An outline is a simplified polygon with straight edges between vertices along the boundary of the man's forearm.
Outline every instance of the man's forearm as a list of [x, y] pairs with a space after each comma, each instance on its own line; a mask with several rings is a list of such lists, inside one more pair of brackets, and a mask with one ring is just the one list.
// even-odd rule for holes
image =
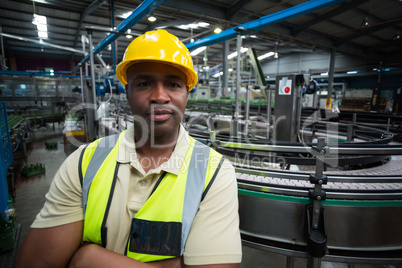
[[173, 268], [177, 268], [184, 267], [183, 263], [181, 258], [167, 259], [169, 260], [147, 263], [143, 263], [120, 254], [111, 251], [101, 247], [95, 244], [84, 244], [76, 253], [72, 259], [69, 267], [72, 268], [90, 267], [103, 268], [112, 268], [114, 267], [118, 268], [122, 267], [133, 268], [144, 268], [157, 267], [162, 268], [166, 267]]

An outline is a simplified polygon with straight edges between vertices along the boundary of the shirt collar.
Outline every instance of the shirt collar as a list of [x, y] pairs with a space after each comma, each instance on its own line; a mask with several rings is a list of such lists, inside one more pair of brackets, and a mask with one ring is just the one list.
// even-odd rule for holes
[[[148, 172], [148, 174], [158, 174], [162, 171], [178, 175], [183, 162], [187, 152], [190, 147], [190, 139], [188, 134], [182, 124], [180, 124], [179, 131], [178, 139], [175, 147], [169, 159], [161, 165], [155, 169]], [[137, 159], [134, 140], [134, 126], [132, 125], [128, 127], [126, 132], [120, 143], [119, 150], [116, 161], [120, 163], [129, 163], [140, 172], [144, 173], [143, 169], [142, 167]]]

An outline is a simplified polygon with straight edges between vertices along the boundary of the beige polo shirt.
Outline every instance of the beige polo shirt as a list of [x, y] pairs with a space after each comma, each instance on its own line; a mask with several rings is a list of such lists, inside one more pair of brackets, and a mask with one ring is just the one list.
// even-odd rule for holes
[[[229, 161], [225, 160], [205, 198], [201, 203], [197, 214], [192, 225], [184, 251], [184, 261], [186, 265], [200, 265], [226, 263], [240, 263], [242, 254], [239, 227], [237, 185], [234, 168]], [[107, 249], [123, 254], [127, 243], [132, 219], [142, 206], [149, 196], [156, 182], [164, 171], [177, 175], [190, 143], [189, 136], [181, 124], [178, 140], [171, 157], [164, 163], [157, 168], [145, 173], [143, 168], [137, 159], [134, 143], [134, 127], [129, 127], [120, 145], [117, 160], [120, 164], [117, 176], [117, 180], [106, 226], [108, 231], [107, 236]], [[37, 216], [31, 228], [43, 228], [57, 226], [83, 220], [83, 214], [81, 194], [82, 190], [78, 173], [78, 163], [83, 146], [68, 157], [58, 171], [46, 196], [46, 201], [44, 206]]]

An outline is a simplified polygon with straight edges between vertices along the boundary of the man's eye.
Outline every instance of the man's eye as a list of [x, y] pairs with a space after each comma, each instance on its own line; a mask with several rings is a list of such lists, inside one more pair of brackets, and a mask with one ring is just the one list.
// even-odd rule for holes
[[150, 83], [148, 82], [141, 82], [136, 85], [139, 87], [146, 87], [150, 85]]
[[173, 83], [169, 83], [169, 87], [177, 87], [177, 88], [181, 87], [181, 85], [177, 83], [171, 82]]

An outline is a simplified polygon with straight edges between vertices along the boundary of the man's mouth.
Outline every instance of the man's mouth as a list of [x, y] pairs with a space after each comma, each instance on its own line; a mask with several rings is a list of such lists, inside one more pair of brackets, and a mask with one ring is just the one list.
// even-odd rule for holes
[[153, 121], [165, 121], [171, 117], [172, 115], [172, 111], [169, 109], [155, 109], [150, 112], [150, 116]]

